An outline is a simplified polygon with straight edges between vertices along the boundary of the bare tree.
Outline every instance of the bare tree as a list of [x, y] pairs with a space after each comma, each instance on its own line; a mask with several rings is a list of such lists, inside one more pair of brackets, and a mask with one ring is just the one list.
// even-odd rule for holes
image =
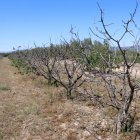
[[53, 48], [53, 44], [49, 44], [52, 45], [48, 48], [45, 47], [45, 46], [42, 48], [38, 48], [32, 49], [29, 55], [30, 59], [29, 58], [30, 63], [34, 68], [36, 72], [37, 73], [42, 76], [49, 81], [48, 82], [49, 85], [56, 84], [55, 78], [54, 80], [52, 73], [53, 74], [54, 67], [56, 62], [57, 54]]
[[[69, 48], [63, 48], [63, 52], [61, 52], [61, 54], [57, 60], [53, 73], [53, 78], [58, 82], [66, 89], [67, 93], [67, 99], [71, 99], [72, 97], [72, 91], [76, 88], [80, 86], [84, 83], [83, 74], [84, 76], [84, 70], [81, 64], [78, 63], [74, 57], [70, 59], [67, 58], [67, 53], [72, 53], [73, 53], [73, 49], [72, 52], [71, 52], [71, 48], [67, 49]], [[66, 42], [65, 40], [65, 45], [70, 45]], [[64, 44], [63, 45], [64, 47]]]
[[[122, 61], [123, 65], [122, 64], [123, 69], [121, 73], [116, 72], [115, 73], [113, 69], [112, 62], [110, 61], [106, 61], [106, 59], [105, 58], [101, 56], [103, 60], [107, 63], [109, 68], [112, 72], [110, 74], [106, 75], [102, 74], [104, 73], [99, 73], [105, 83], [105, 87], [107, 91], [109, 100], [106, 103], [103, 99], [102, 102], [105, 105], [111, 106], [114, 108], [118, 111], [116, 125], [116, 132], [119, 133], [123, 131], [127, 131], [131, 130], [134, 122], [134, 117], [131, 112], [132, 108], [132, 103], [134, 100], [135, 93], [138, 91], [138, 86], [137, 86], [135, 78], [133, 78], [132, 74], [132, 70], [134, 66], [139, 55], [138, 47], [139, 43], [139, 39], [134, 36], [132, 31], [129, 28], [131, 23], [132, 24], [136, 27], [138, 27], [137, 26], [134, 20], [138, 5], [138, 3], [137, 3], [133, 13], [130, 14], [130, 18], [125, 22], [124, 20], [123, 23], [124, 31], [122, 34], [119, 39], [115, 38], [110, 32], [108, 28], [111, 24], [105, 24], [104, 17], [104, 13], [98, 3], [98, 5], [100, 12], [100, 22], [103, 28], [104, 29], [100, 30], [97, 28], [100, 34], [95, 34], [95, 33], [91, 28], [91, 30], [93, 34], [101, 39], [107, 40], [110, 44], [110, 42], [116, 45], [118, 48], [122, 57]], [[128, 57], [126, 52], [121, 45], [121, 41], [128, 35], [132, 35], [130, 36], [134, 37], [135, 43], [132, 47], [137, 47], [137, 51], [135, 52], [135, 56], [132, 62], [128, 61]], [[119, 87], [116, 83], [115, 85], [115, 80], [119, 83]], [[110, 58], [110, 52], [108, 55], [109, 55]]]

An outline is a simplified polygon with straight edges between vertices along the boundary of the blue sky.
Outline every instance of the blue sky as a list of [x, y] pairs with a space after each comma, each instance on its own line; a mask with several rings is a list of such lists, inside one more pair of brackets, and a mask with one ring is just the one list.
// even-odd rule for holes
[[[71, 25], [75, 27], [75, 31], [78, 31], [81, 38], [88, 37], [90, 32], [89, 27], [93, 28], [93, 30], [95, 26], [101, 27], [98, 22], [100, 17], [100, 13], [97, 5], [97, 1], [98, 1], [101, 6], [104, 10], [105, 14], [105, 20], [108, 23], [115, 23], [111, 28], [112, 33], [118, 31], [116, 37], [118, 37], [121, 32], [122, 23], [121, 22], [122, 19], [127, 19], [129, 16], [129, 12], [133, 11], [137, 1], [133, 0], [0, 0], [0, 51], [12, 51], [12, 48], [15, 47], [22, 46], [22, 48], [32, 47], [34, 41], [37, 45], [48, 44], [51, 37], [52, 43], [58, 43], [62, 36], [63, 38], [69, 39], [71, 35], [69, 33]], [[137, 0], [139, 4], [138, 10], [135, 19], [137, 24], [140, 26], [140, 0]], [[131, 38], [128, 37], [123, 40], [122, 45], [128, 45], [132, 43]], [[96, 39], [93, 35], [92, 37], [93, 40]], [[134, 30], [136, 34], [139, 32]]]

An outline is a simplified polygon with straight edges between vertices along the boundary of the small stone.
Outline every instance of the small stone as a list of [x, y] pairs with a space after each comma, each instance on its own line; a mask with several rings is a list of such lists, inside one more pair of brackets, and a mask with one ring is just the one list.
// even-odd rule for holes
[[66, 130], [67, 128], [67, 124], [65, 123], [63, 123], [59, 126], [63, 129]]

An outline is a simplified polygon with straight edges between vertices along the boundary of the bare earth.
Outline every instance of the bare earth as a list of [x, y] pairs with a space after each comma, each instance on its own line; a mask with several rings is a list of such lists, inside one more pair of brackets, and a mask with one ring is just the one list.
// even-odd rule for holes
[[[5, 89], [0, 89], [0, 140], [96, 140], [97, 138], [100, 140], [116, 140], [111, 133], [110, 126], [114, 124], [108, 118], [102, 117], [105, 116], [101, 114], [101, 109], [98, 109], [95, 105], [95, 107], [87, 102], [81, 101], [74, 101], [76, 100], [70, 101], [66, 100], [63, 88], [59, 87], [51, 87], [46, 84], [44, 80], [40, 77], [36, 77], [32, 75], [28, 76], [19, 74], [16, 68], [12, 67], [10, 61], [6, 58], [0, 60], [0, 85], [3, 85], [9, 88]], [[95, 132], [97, 128], [101, 128], [97, 135]]]

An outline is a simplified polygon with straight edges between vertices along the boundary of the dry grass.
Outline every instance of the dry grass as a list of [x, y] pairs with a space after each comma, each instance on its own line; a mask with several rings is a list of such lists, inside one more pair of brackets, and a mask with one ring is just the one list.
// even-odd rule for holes
[[[45, 80], [41, 77], [37, 77], [33, 75], [27, 76], [18, 74], [15, 68], [13, 68], [7, 58], [5, 58], [0, 60], [0, 64], [4, 67], [0, 67], [0, 82], [7, 87], [10, 87], [10, 90], [2, 90], [0, 94], [0, 140], [96, 140], [96, 136], [101, 139], [108, 140], [110, 137], [110, 140], [114, 140], [114, 136], [112, 131], [113, 123], [111, 118], [116, 113], [110, 108], [99, 108], [95, 105], [91, 104], [89, 100], [87, 101], [76, 100], [76, 99], [68, 101], [66, 98], [65, 90], [61, 87], [48, 86]], [[131, 140], [133, 140], [133, 134], [130, 134], [126, 136], [121, 136], [124, 140], [130, 139], [127, 137], [131, 136]], [[97, 89], [98, 89], [97, 85], [91, 85]], [[85, 83], [84, 88], [87, 88], [87, 83]], [[100, 88], [101, 92], [105, 89]]]

